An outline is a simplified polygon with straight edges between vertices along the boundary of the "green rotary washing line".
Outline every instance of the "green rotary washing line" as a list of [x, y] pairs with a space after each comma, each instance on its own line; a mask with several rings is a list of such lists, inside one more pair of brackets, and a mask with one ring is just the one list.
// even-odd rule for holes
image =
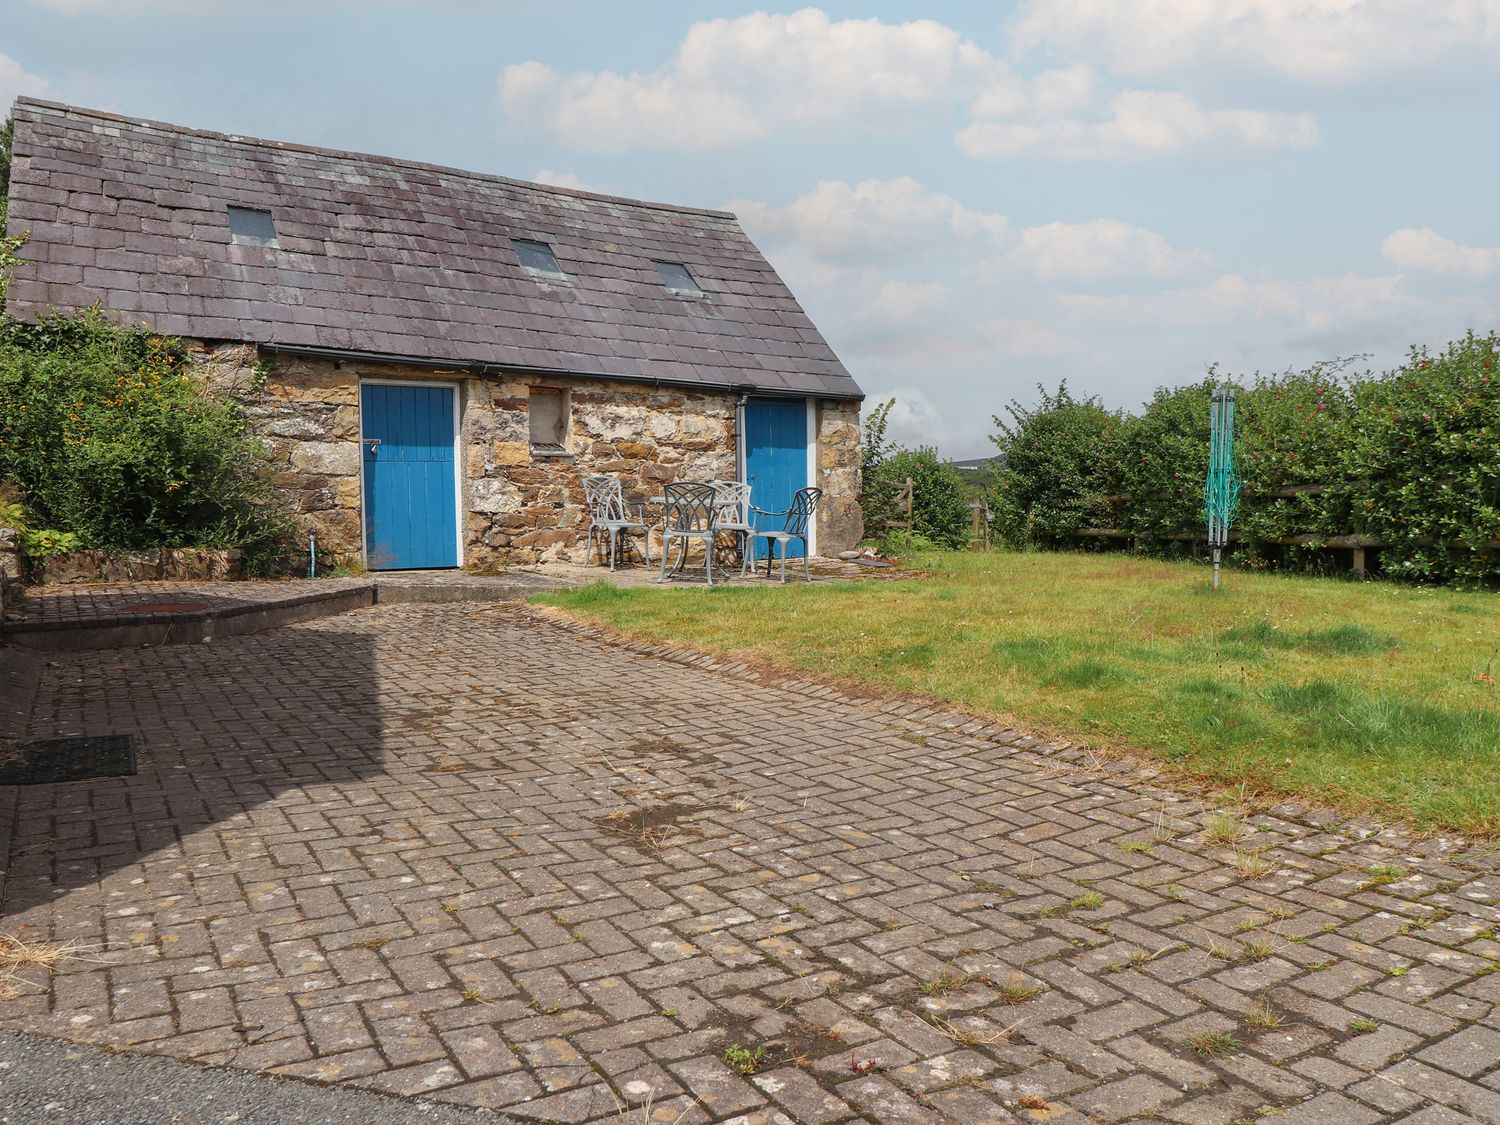
[[1212, 549], [1213, 565], [1212, 589], [1218, 590], [1220, 583], [1221, 552], [1228, 545], [1229, 533], [1237, 508], [1241, 487], [1234, 456], [1234, 424], [1235, 396], [1233, 387], [1222, 387], [1214, 392], [1211, 400], [1209, 461], [1204, 493], [1209, 545]]

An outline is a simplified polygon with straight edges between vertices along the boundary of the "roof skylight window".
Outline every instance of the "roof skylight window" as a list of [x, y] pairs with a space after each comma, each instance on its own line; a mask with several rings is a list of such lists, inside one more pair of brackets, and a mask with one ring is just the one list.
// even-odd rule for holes
[[707, 295], [700, 287], [684, 265], [677, 263], [661, 261], [652, 261], [667, 289], [674, 294], [701, 298]]
[[235, 244], [265, 247], [277, 247], [277, 238], [271, 212], [267, 210], [230, 206], [227, 209], [231, 241]]
[[567, 275], [562, 270], [548, 243], [530, 240], [512, 239], [512, 245], [522, 270], [529, 275], [560, 279], [565, 279]]

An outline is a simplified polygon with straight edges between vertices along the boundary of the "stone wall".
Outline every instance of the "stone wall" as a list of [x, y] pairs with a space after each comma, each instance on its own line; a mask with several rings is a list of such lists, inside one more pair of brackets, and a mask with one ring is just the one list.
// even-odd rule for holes
[[[598, 473], [620, 476], [629, 501], [657, 496], [668, 481], [735, 477], [736, 395], [604, 381], [437, 371], [306, 358], [272, 357], [259, 363], [252, 347], [224, 346], [194, 353], [205, 381], [239, 399], [273, 447], [277, 482], [292, 498], [306, 523], [318, 531], [320, 557], [332, 564], [361, 559], [359, 384], [361, 377], [450, 383], [459, 386], [464, 562], [470, 568], [550, 560], [583, 561], [587, 525], [581, 478]], [[819, 483], [829, 494], [818, 528], [820, 553], [851, 547], [859, 539], [859, 419], [857, 403], [823, 403], [819, 411]], [[531, 387], [559, 388], [568, 392], [570, 427], [566, 453], [532, 450], [527, 405]]]
[[190, 548], [162, 548], [134, 551], [83, 550], [32, 561], [30, 580], [34, 585], [49, 585], [100, 582], [124, 582], [158, 580], [199, 581], [233, 580], [240, 578], [243, 559], [242, 552], [236, 549]]
[[5, 609], [18, 595], [21, 584], [22, 572], [22, 562], [19, 533], [14, 528], [0, 528], [0, 620], [2, 620]]
[[825, 400], [818, 403], [817, 426], [817, 484], [825, 493], [818, 519], [817, 542], [818, 554], [830, 557], [856, 546], [863, 537], [861, 498], [861, 436], [859, 403]]

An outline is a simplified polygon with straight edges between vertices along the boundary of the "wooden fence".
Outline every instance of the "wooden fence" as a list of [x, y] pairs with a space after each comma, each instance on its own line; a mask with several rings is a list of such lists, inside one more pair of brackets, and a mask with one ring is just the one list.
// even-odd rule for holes
[[[1262, 536], [1230, 531], [1230, 542], [1284, 546], [1299, 546], [1351, 551], [1352, 572], [1363, 575], [1367, 569], [1367, 551], [1379, 549], [1388, 545], [1382, 538], [1361, 533], [1327, 534], [1301, 534], [1285, 536]], [[1064, 537], [1131, 540], [1136, 548], [1140, 541], [1206, 542], [1206, 530], [1146, 533], [1105, 527], [1079, 529]], [[1242, 495], [1248, 499], [1290, 498], [1303, 495], [1319, 495], [1338, 490], [1358, 490], [1358, 485], [1333, 485], [1325, 483], [1306, 483]], [[1106, 494], [1099, 499], [1112, 504], [1134, 500], [1134, 493]], [[1420, 546], [1433, 546], [1437, 540], [1423, 536], [1413, 541]], [[1500, 539], [1488, 540], [1490, 549], [1500, 548]], [[1171, 499], [1168, 493], [1156, 493], [1151, 499]]]
[[866, 490], [890, 494], [881, 496], [874, 510], [883, 513], [889, 511], [890, 515], [875, 515], [866, 518], [865, 527], [867, 536], [873, 529], [885, 533], [901, 531], [909, 542], [913, 532], [913, 507], [914, 485], [913, 479], [909, 477], [900, 483], [880, 481], [866, 482]]

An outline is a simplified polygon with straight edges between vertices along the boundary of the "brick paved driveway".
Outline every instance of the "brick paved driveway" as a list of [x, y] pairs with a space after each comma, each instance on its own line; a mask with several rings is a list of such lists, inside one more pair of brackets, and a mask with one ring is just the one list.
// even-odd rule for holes
[[1284, 1121], [1500, 1121], [1500, 946], [1493, 938], [1500, 884], [1491, 860], [1283, 811], [1206, 833], [1208, 807], [980, 724], [628, 650], [513, 608], [397, 605], [208, 645], [61, 656], [47, 668], [32, 733], [135, 733], [142, 771], [131, 779], [0, 791], [0, 818], [15, 812], [3, 932], [87, 946], [50, 976], [32, 970], [0, 1007], [0, 1026], [497, 1108], [528, 1121], [604, 1122], [653, 1096], [659, 1121], [889, 1123], [1119, 1120], [1238, 1121], [1285, 1109]]

